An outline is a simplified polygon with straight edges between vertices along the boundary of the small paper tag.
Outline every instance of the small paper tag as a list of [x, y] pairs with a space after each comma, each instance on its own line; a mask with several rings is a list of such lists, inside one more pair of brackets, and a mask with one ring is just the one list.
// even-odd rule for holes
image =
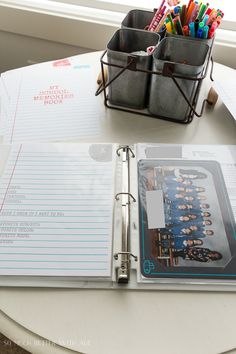
[[146, 191], [147, 214], [148, 222], [148, 229], [164, 228], [165, 226], [164, 204], [163, 201], [163, 191], [161, 190], [155, 190], [153, 191]]

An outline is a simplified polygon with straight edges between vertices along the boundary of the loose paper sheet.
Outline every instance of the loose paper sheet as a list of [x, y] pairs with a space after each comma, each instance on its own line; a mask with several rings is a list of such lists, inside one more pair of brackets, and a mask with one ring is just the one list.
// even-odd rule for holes
[[111, 275], [112, 224], [112, 218], [114, 195], [114, 152], [115, 147], [111, 144], [51, 144], [13, 145], [3, 176], [0, 180], [0, 275], [56, 275], [96, 277], [107, 277]]
[[236, 71], [235, 69], [234, 74], [229, 79], [220, 81], [215, 81], [214, 83], [214, 87], [221, 99], [228, 109], [236, 121], [236, 104], [235, 100], [236, 86]]
[[52, 141], [93, 137], [97, 135], [99, 131], [101, 113], [104, 109], [103, 105], [99, 97], [95, 97], [96, 83], [96, 76], [97, 74], [92, 66], [86, 64], [77, 56], [58, 61], [39, 64], [7, 72], [1, 75], [2, 87], [2, 92], [1, 96], [3, 101], [2, 116], [4, 123], [4, 127], [0, 125], [1, 133], [4, 137], [4, 143], [10, 143], [26, 141]]

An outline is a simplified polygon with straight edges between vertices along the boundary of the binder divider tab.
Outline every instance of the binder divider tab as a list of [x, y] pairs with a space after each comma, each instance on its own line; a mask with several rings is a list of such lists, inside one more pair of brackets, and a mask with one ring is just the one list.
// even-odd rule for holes
[[122, 213], [122, 224], [121, 247], [121, 251], [114, 254], [114, 259], [118, 260], [120, 255], [120, 264], [116, 270], [116, 278], [118, 283], [126, 284], [129, 282], [130, 272], [130, 268], [131, 258], [134, 258], [135, 262], [139, 258], [131, 253], [130, 240], [131, 229], [130, 222], [130, 211], [131, 204], [137, 201], [130, 192], [130, 157], [134, 159], [135, 155], [132, 150], [129, 146], [121, 146], [116, 150], [117, 155], [121, 157], [122, 159], [123, 182], [122, 187], [122, 192], [116, 194], [115, 199], [117, 201], [121, 199]]

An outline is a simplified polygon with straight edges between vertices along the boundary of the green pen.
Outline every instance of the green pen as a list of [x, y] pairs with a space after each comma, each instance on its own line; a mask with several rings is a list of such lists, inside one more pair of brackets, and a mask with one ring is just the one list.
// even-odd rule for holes
[[201, 20], [207, 8], [207, 5], [203, 4], [202, 4], [199, 11], [197, 18], [197, 19]]
[[170, 22], [172, 31], [173, 34], [177, 34], [177, 32], [174, 25], [171, 14], [167, 14], [169, 15], [167, 16]]
[[205, 22], [200, 22], [198, 26], [198, 29], [202, 29], [203, 31], [204, 23]]

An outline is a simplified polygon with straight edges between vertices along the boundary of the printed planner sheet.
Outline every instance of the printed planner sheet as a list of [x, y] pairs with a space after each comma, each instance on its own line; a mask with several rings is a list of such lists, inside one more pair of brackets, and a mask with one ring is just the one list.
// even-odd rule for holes
[[97, 136], [100, 130], [100, 118], [104, 109], [99, 97], [95, 97], [96, 85], [94, 78], [97, 74], [96, 70], [91, 66], [85, 63], [77, 56], [57, 61], [33, 65], [28, 67], [9, 71], [1, 75], [1, 106], [0, 135], [4, 135], [4, 143], [17, 143], [37, 140], [45, 142], [72, 139], [82, 139]]
[[115, 146], [111, 144], [25, 144], [21, 145], [13, 145], [3, 174], [0, 181], [0, 275], [35, 275], [103, 277], [109, 277], [111, 273], [112, 235], [112, 222], [114, 195]]

